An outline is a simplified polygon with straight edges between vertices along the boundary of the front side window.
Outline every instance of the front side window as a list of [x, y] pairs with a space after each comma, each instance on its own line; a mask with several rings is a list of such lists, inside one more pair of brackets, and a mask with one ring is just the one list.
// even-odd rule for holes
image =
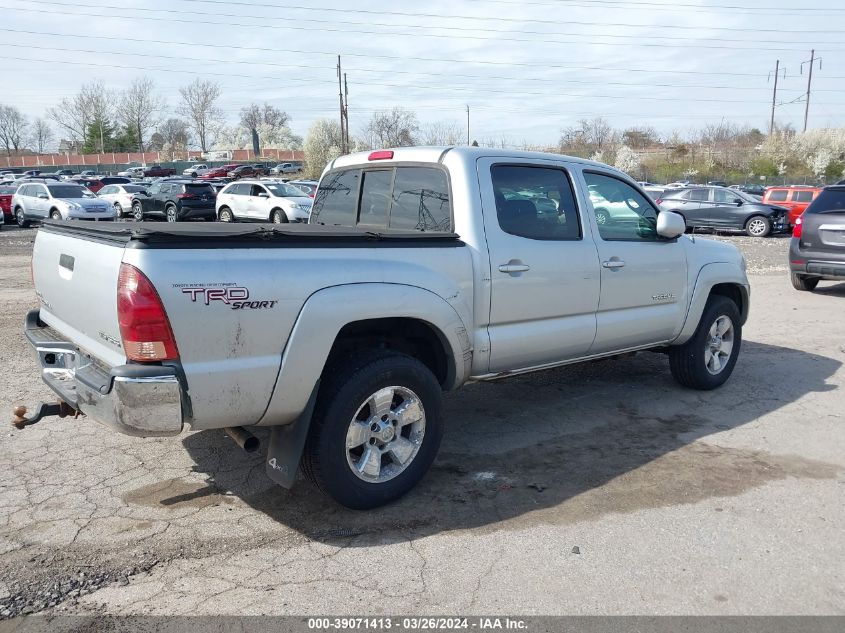
[[261, 193], [269, 195], [266, 189], [259, 185], [252, 185], [249, 194], [253, 197], [258, 197]]
[[310, 221], [322, 223], [328, 225], [355, 226], [356, 222], [359, 183], [361, 172], [357, 170], [339, 171], [327, 174], [322, 180], [313, 204]]
[[[584, 177], [589, 187], [595, 190], [597, 195], [591, 195], [591, 201], [598, 226], [600, 237], [607, 241], [619, 240], [632, 241], [654, 241], [660, 239], [656, 231], [657, 211], [647, 199], [635, 189], [620, 179], [608, 175], [584, 171]], [[604, 222], [599, 218], [604, 216]]]
[[581, 233], [576, 205], [571, 184], [566, 172], [560, 168], [556, 168], [522, 165], [495, 165], [490, 169], [495, 199], [498, 222], [503, 231], [512, 235], [538, 240], [567, 240], [580, 239]]
[[714, 201], [718, 203], [733, 203], [737, 196], [734, 192], [730, 192], [722, 189], [714, 189]]

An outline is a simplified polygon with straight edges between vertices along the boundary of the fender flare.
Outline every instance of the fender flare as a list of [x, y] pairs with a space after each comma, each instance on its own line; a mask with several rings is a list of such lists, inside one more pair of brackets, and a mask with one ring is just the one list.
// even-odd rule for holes
[[257, 425], [262, 426], [284, 425], [293, 422], [306, 408], [314, 386], [318, 382], [338, 334], [344, 326], [357, 321], [388, 318], [412, 318], [426, 323], [437, 333], [447, 353], [449, 368], [446, 389], [452, 389], [463, 383], [471, 375], [472, 349], [465, 325], [456, 311], [445, 299], [430, 291], [414, 286], [381, 282], [374, 282], [328, 287], [310, 296], [303, 306], [292, 329], [283, 352], [280, 368], [268, 406]]
[[742, 296], [741, 317], [743, 325], [748, 317], [750, 302], [750, 287], [746, 276], [743, 270], [735, 264], [723, 262], [706, 264], [700, 269], [697, 277], [685, 320], [672, 345], [681, 345], [692, 337], [698, 325], [709, 297], [714, 286], [721, 284], [731, 284], [737, 286]]

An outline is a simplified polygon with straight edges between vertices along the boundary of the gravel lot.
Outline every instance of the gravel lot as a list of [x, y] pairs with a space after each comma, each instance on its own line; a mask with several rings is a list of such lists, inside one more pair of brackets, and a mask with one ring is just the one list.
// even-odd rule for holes
[[[7, 426], [0, 433], [0, 618], [31, 612], [94, 614], [612, 614], [845, 614], [845, 319], [845, 284], [822, 284], [816, 293], [798, 293], [790, 287], [785, 268], [788, 240], [721, 236], [744, 250], [752, 279], [752, 312], [735, 375], [723, 389], [709, 393], [686, 391], [672, 382], [664, 356], [647, 353], [468, 387], [446, 397], [447, 433], [437, 464], [420, 486], [399, 503], [370, 513], [351, 512], [326, 501], [303, 481], [291, 493], [268, 483], [261, 456], [241, 453], [222, 432], [187, 433], [177, 438], [138, 439], [116, 435], [87, 420], [49, 420], [19, 432]], [[0, 234], [0, 328], [6, 365], [0, 379], [0, 408], [9, 416], [13, 405], [50, 399], [21, 331], [23, 314], [35, 304], [28, 261], [35, 231], [5, 227]]]

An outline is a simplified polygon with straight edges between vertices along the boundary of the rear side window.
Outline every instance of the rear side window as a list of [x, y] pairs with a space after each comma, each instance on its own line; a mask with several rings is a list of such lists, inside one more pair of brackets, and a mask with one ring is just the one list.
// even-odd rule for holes
[[805, 213], [845, 213], [845, 189], [824, 189], [818, 196], [809, 206]]
[[328, 174], [321, 182], [312, 208], [311, 221], [330, 225], [355, 226], [356, 222], [360, 170], [347, 170]]
[[788, 190], [775, 190], [768, 193], [767, 200], [773, 202], [783, 202], [787, 201], [788, 194]]
[[491, 168], [491, 174], [499, 225], [505, 233], [536, 240], [571, 240], [580, 238], [581, 234], [576, 205], [570, 181], [564, 169], [534, 166], [496, 165]]
[[391, 228], [410, 230], [449, 231], [451, 223], [448, 184], [446, 175], [443, 171], [436, 169], [413, 167], [398, 167], [396, 172], [393, 190], [389, 224]]
[[362, 179], [360, 210], [358, 220], [358, 224], [386, 227], [391, 201], [391, 190], [393, 178], [393, 169], [389, 170], [364, 171]]
[[811, 202], [813, 199], [813, 191], [803, 191], [797, 190], [793, 192], [793, 196], [792, 200], [796, 202]]
[[689, 191], [689, 195], [686, 199], [693, 201], [700, 201], [704, 202], [709, 200], [709, 191], [706, 189], [695, 189]]

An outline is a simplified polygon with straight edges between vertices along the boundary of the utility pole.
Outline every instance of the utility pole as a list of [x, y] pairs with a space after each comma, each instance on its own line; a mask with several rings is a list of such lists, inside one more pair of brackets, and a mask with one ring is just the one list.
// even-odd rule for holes
[[821, 69], [822, 58], [814, 58], [814, 48], [811, 52], [811, 57], [809, 61], [802, 62], [801, 69], [803, 73], [803, 67], [805, 63], [809, 63], [809, 68], [807, 89], [805, 101], [805, 114], [803, 131], [806, 132], [808, 124], [808, 118], [811, 90], [811, 86], [814, 63], [817, 59], [819, 62], [819, 68]]
[[344, 95], [344, 110], [345, 132], [345, 144], [348, 152], [350, 149], [349, 125], [348, 110], [348, 91], [347, 76], [345, 72], [343, 73]]
[[[774, 125], [775, 113], [777, 90], [778, 85], [779, 65], [779, 60], [776, 60], [776, 67], [774, 73], [774, 86], [772, 104], [771, 113], [770, 132], [771, 136], [774, 132]], [[784, 73], [785, 75], [785, 68]]]
[[341, 153], [345, 155], [347, 152], [345, 120], [345, 115], [344, 100], [342, 79], [343, 79], [341, 67], [341, 56], [338, 54], [337, 70], [337, 74], [339, 90], [340, 116], [341, 146]]
[[469, 146], [471, 142], [470, 139], [470, 108], [468, 104], [466, 105], [467, 119], [467, 145]]

